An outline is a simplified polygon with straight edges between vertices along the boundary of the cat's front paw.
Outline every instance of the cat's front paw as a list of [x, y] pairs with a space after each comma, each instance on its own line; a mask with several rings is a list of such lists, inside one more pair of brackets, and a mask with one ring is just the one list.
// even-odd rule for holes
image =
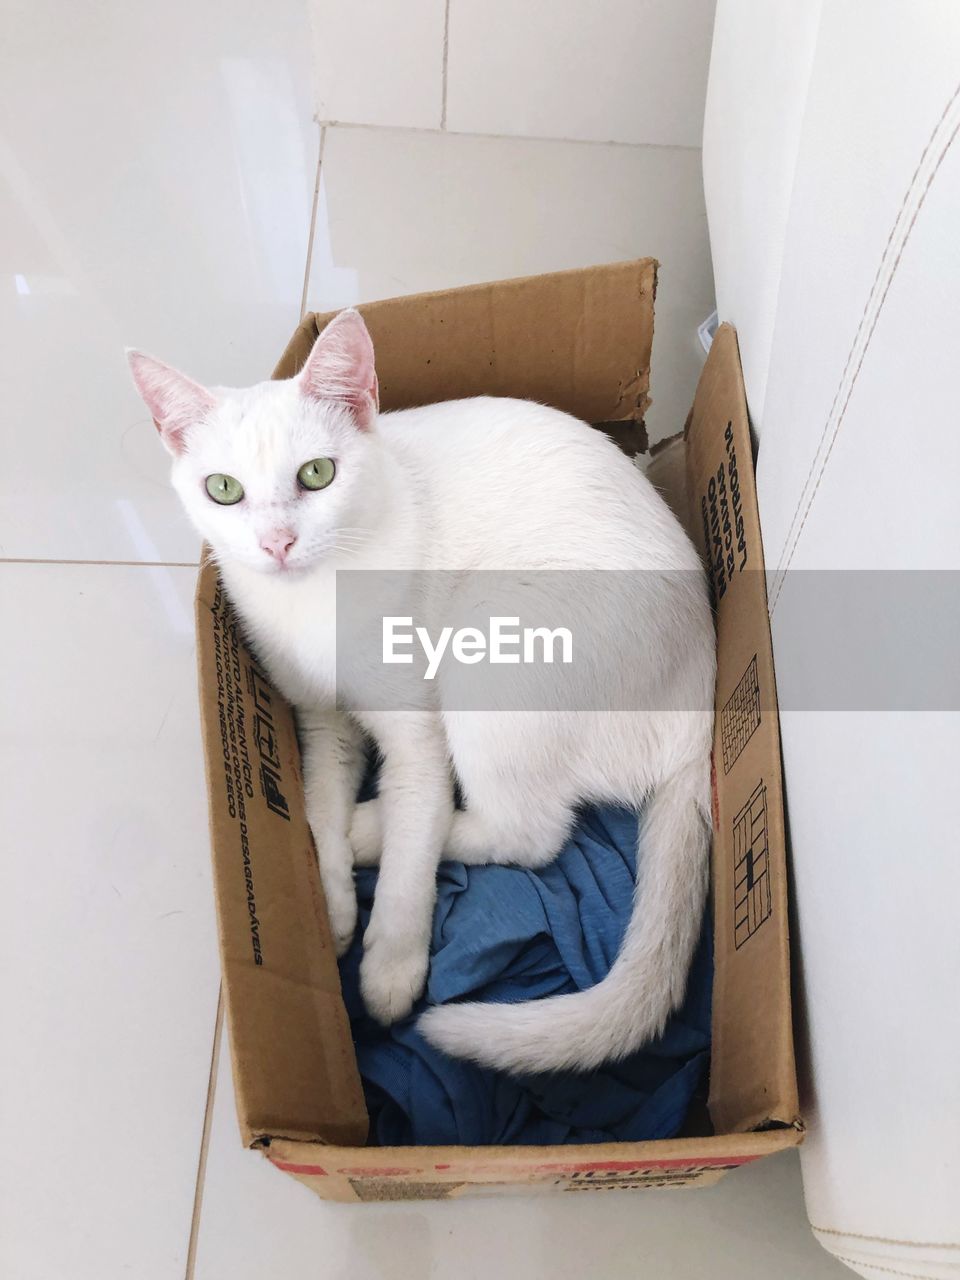
[[335, 951], [338, 958], [347, 951], [355, 934], [357, 922], [357, 904], [353, 873], [353, 851], [345, 836], [335, 836], [320, 823], [311, 821], [319, 869]]
[[365, 1006], [372, 1017], [383, 1025], [391, 1025], [407, 1016], [424, 988], [429, 964], [428, 943], [408, 936], [388, 936], [364, 937], [365, 950], [360, 969], [360, 985]]
[[354, 811], [349, 834], [349, 840], [353, 853], [354, 866], [376, 866], [380, 863], [382, 848], [382, 829], [379, 799], [376, 798], [357, 804]]
[[343, 956], [349, 948], [353, 940], [356, 929], [358, 909], [355, 890], [352, 883], [347, 887], [342, 885], [325, 887], [328, 916], [337, 957]]

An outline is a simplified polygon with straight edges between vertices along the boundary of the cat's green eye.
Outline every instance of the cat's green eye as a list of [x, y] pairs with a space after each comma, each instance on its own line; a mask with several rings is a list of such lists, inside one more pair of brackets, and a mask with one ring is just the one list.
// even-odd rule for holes
[[331, 458], [320, 457], [312, 460], [304, 464], [297, 473], [298, 482], [305, 490], [320, 490], [329, 485], [335, 476], [335, 464]]
[[207, 477], [205, 484], [208, 495], [217, 503], [223, 505], [232, 505], [240, 501], [244, 495], [244, 489], [238, 480], [231, 476], [217, 472]]

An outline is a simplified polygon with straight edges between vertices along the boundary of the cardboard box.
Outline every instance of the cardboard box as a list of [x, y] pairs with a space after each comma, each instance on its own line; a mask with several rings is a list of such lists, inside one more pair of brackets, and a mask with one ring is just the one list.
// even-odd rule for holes
[[[437, 1198], [467, 1194], [704, 1184], [731, 1168], [798, 1143], [801, 1138], [791, 1024], [783, 810], [777, 715], [762, 556], [745, 401], [734, 332], [724, 325], [714, 341], [683, 436], [657, 452], [650, 471], [684, 513], [709, 559], [717, 604], [718, 664], [712, 873], [715, 916], [714, 1019], [709, 1111], [693, 1134], [669, 1141], [550, 1147], [366, 1147], [367, 1119], [302, 793], [301, 764], [292, 713], [248, 652], [212, 564], [202, 566], [196, 598], [200, 691], [223, 977], [242, 1141], [325, 1198], [349, 1201]], [[657, 263], [644, 260], [368, 304], [361, 308], [376, 344], [383, 409], [486, 393], [529, 397], [557, 406], [609, 431], [629, 450], [643, 448]], [[327, 317], [310, 315], [296, 331], [274, 375], [288, 378], [298, 370]]]

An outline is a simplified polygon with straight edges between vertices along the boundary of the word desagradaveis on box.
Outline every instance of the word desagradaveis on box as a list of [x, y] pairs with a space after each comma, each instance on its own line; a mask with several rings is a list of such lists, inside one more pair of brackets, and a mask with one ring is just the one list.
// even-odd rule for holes
[[[715, 949], [709, 1114], [690, 1119], [685, 1136], [667, 1141], [552, 1147], [367, 1147], [368, 1123], [307, 816], [293, 713], [248, 652], [211, 562], [201, 567], [196, 598], [200, 695], [221, 955], [239, 1123], [243, 1141], [324, 1198], [357, 1202], [535, 1191], [539, 1193], [704, 1184], [739, 1166], [801, 1141], [791, 1021], [782, 784], [775, 684], [747, 417], [735, 333], [722, 325], [712, 346], [684, 432], [656, 449], [647, 472], [681, 516], [710, 569], [718, 625], [712, 869]], [[374, 303], [360, 307], [377, 349], [382, 408], [394, 409], [483, 394], [533, 398], [595, 424], [631, 454], [644, 450], [657, 263], [643, 260]], [[329, 317], [310, 315], [296, 330], [274, 376], [295, 375]], [[562, 638], [554, 643], [556, 663], [562, 662]]]

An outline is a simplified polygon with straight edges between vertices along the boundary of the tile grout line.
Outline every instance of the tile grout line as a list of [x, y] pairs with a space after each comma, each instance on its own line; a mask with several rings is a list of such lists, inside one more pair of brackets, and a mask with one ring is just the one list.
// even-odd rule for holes
[[313, 248], [316, 231], [316, 221], [318, 209], [322, 164], [327, 128], [327, 124], [321, 124], [315, 182], [310, 220], [308, 232], [308, 242], [304, 276], [300, 307], [300, 322], [305, 316], [312, 261]]
[[448, 67], [449, 45], [450, 0], [445, 0], [442, 51], [441, 103], [440, 131], [446, 132], [447, 128]]
[[87, 566], [151, 568], [155, 567], [170, 568], [200, 568], [200, 561], [180, 562], [129, 560], [38, 558], [0, 557], [0, 564]]
[[323, 128], [379, 132], [394, 132], [427, 135], [444, 135], [452, 137], [474, 138], [491, 141], [551, 143], [595, 147], [609, 147], [632, 150], [654, 150], [681, 151], [699, 153], [703, 149], [700, 145], [642, 142], [630, 142], [612, 139], [588, 139], [559, 136], [489, 133], [436, 127], [386, 124], [372, 124], [366, 122], [317, 118], [315, 122]]
[[197, 1169], [193, 1206], [184, 1280], [193, 1280], [194, 1276], [207, 1161], [212, 1124], [212, 1118], [223, 1026], [223, 995], [221, 982], [219, 989], [203, 1123]]

